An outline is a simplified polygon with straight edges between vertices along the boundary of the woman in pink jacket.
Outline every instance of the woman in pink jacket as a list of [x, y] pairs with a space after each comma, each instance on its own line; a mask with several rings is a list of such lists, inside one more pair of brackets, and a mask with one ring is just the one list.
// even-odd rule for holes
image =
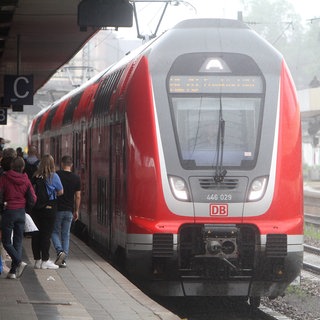
[[[11, 258], [12, 260], [11, 268], [7, 276], [10, 279], [15, 279], [21, 276], [27, 264], [22, 261], [22, 243], [24, 231], [25, 219], [26, 196], [29, 189], [32, 200], [36, 201], [36, 196], [33, 188], [27, 174], [23, 173], [25, 164], [23, 159], [20, 157], [15, 157], [11, 163], [11, 170], [4, 172], [0, 179], [0, 195], [2, 199], [1, 204], [3, 204], [2, 217], [2, 242], [5, 249]], [[11, 236], [13, 231], [13, 238]]]

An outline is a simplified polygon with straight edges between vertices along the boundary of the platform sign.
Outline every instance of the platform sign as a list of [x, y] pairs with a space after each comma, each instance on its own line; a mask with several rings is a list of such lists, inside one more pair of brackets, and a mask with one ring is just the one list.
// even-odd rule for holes
[[4, 105], [33, 105], [33, 75], [4, 75]]
[[7, 123], [7, 108], [0, 108], [0, 125], [6, 125]]

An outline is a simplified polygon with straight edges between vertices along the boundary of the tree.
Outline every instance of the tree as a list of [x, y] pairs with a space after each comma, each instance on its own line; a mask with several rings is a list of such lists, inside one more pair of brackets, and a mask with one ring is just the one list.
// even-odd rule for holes
[[[295, 11], [293, 6], [288, 0], [242, 0], [245, 9], [244, 16], [244, 21], [249, 24], [252, 28], [269, 42], [282, 53], [290, 69], [297, 88], [305, 88], [314, 76], [313, 72], [314, 68], [310, 63], [314, 61], [313, 54], [306, 50], [301, 49], [306, 47], [306, 37], [306, 32], [309, 32], [302, 26], [301, 17]], [[309, 43], [314, 38], [310, 35]], [[304, 63], [308, 61], [308, 66]]]

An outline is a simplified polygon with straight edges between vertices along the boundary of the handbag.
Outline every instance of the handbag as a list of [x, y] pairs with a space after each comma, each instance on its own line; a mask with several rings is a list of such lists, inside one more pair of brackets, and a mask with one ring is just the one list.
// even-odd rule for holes
[[26, 201], [25, 209], [27, 213], [31, 213], [33, 208], [35, 204], [34, 197], [33, 199], [32, 194], [30, 188], [30, 186], [27, 190], [25, 195]]
[[28, 233], [29, 232], [33, 232], [38, 231], [38, 229], [36, 225], [31, 217], [27, 212], [25, 215], [25, 227], [24, 231]]

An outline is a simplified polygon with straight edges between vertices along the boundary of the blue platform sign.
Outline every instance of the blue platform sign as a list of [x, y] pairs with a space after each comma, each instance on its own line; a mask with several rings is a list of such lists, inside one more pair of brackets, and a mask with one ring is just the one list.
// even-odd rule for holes
[[8, 106], [13, 105], [33, 105], [33, 75], [4, 75], [4, 105]]

